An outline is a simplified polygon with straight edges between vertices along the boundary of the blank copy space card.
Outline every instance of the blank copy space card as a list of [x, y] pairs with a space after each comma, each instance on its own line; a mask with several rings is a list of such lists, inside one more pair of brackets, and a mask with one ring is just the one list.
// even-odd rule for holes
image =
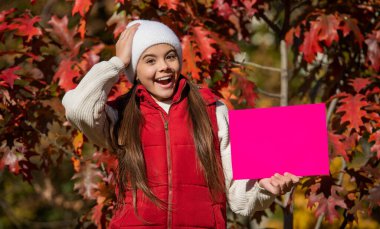
[[294, 106], [237, 110], [229, 110], [230, 133], [233, 174], [233, 179], [256, 179], [269, 177], [277, 173], [289, 172], [299, 176], [329, 175], [328, 144], [326, 122], [326, 113], [325, 104], [320, 104], [298, 105]]

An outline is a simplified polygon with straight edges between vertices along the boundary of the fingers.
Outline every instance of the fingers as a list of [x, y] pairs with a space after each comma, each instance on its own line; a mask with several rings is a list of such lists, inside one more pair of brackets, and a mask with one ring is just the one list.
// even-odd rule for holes
[[282, 195], [288, 192], [293, 188], [295, 184], [299, 182], [299, 177], [289, 173], [284, 173], [284, 175], [281, 175], [277, 173], [271, 177], [270, 180], [271, 185], [276, 189], [276, 191], [271, 193], [278, 195], [278, 194]]
[[133, 38], [140, 24], [138, 23], [137, 23], [125, 29], [121, 34], [116, 44], [116, 56], [120, 58], [126, 66], [128, 66], [130, 62], [132, 54], [132, 46]]

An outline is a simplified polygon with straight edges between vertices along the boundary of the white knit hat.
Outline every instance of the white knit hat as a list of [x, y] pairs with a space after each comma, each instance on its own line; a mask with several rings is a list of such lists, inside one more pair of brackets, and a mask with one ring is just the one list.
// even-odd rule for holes
[[134, 20], [127, 25], [127, 28], [134, 24], [139, 23], [140, 24], [134, 36], [132, 46], [132, 53], [131, 62], [126, 69], [126, 74], [128, 79], [131, 83], [135, 83], [134, 82], [136, 71], [136, 67], [140, 57], [145, 50], [150, 47], [157, 44], [168, 44], [174, 47], [177, 53], [179, 59], [180, 67], [182, 66], [182, 51], [181, 44], [179, 39], [176, 35], [169, 27], [162, 23], [156, 21], [144, 20]]

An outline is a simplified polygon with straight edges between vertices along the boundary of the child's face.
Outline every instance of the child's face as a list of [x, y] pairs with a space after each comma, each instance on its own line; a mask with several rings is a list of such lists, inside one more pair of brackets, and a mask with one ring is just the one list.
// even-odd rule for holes
[[137, 74], [136, 79], [140, 80], [141, 83], [156, 100], [163, 101], [167, 101], [171, 99], [173, 95], [180, 72], [180, 66], [179, 59], [174, 47], [167, 44], [158, 44], [153, 46], [152, 46], [145, 50], [138, 61], [136, 70]]

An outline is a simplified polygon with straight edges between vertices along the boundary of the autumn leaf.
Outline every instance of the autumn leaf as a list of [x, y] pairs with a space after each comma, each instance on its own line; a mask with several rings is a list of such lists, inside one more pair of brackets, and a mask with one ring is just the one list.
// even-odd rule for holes
[[99, 62], [100, 59], [99, 54], [104, 48], [106, 46], [102, 43], [100, 43], [100, 44], [92, 46], [93, 47], [82, 55], [82, 59], [78, 65], [82, 71], [86, 72], [91, 69], [92, 66]]
[[191, 41], [191, 36], [187, 35], [183, 37], [182, 38], [182, 43], [183, 57], [183, 61], [182, 74], [186, 76], [190, 75], [192, 79], [199, 80], [200, 80], [199, 69], [196, 65], [197, 62], [201, 61], [199, 57], [197, 56]]
[[80, 156], [81, 154], [84, 140], [83, 133], [78, 131], [77, 132], [77, 133], [73, 140], [73, 143], [74, 149], [76, 153], [76, 154]]
[[252, 17], [257, 11], [258, 10], [253, 7], [256, 4], [257, 0], [244, 0], [243, 3], [246, 12], [248, 17]]
[[78, 31], [80, 35], [81, 39], [84, 39], [86, 31], [86, 20], [83, 18], [82, 17], [79, 23]]
[[98, 170], [96, 165], [91, 163], [92, 162], [87, 161], [80, 167], [80, 171], [73, 176], [72, 179], [75, 180], [74, 189], [78, 191], [85, 199], [96, 199], [96, 195], [95, 195], [98, 188], [98, 183], [102, 176], [100, 171]]
[[354, 129], [358, 132], [360, 132], [360, 127], [364, 125], [361, 117], [365, 117], [367, 113], [367, 112], [362, 109], [369, 105], [364, 95], [360, 94], [353, 95], [345, 93], [341, 93], [338, 97], [344, 97], [340, 99], [341, 104], [338, 108], [336, 112], [338, 113], [342, 112], [344, 113], [341, 118], [341, 124], [348, 122], [348, 126], [349, 130]]
[[204, 28], [200, 26], [195, 26], [197, 27], [193, 27], [193, 31], [196, 43], [200, 51], [202, 59], [207, 60], [205, 61], [210, 62], [212, 55], [217, 51], [210, 45], [215, 44], [215, 41], [211, 38], [209, 37], [211, 33]]
[[41, 20], [39, 16], [36, 16], [32, 18], [30, 18], [29, 14], [26, 13], [21, 16], [23, 17], [13, 19], [13, 21], [9, 26], [10, 29], [14, 29], [16, 30], [15, 34], [19, 36], [26, 36], [27, 38], [27, 42], [29, 42], [34, 36], [38, 36], [42, 35], [42, 32], [40, 28], [34, 27], [34, 24], [40, 21]]
[[310, 31], [304, 33], [304, 37], [305, 37], [302, 44], [300, 45], [299, 50], [303, 55], [305, 60], [309, 63], [313, 62], [314, 58], [315, 60], [316, 53], [320, 52], [324, 51], [323, 50], [319, 44], [318, 34], [319, 32], [318, 25], [312, 22]]
[[369, 194], [368, 199], [372, 202], [380, 206], [380, 185], [378, 185], [369, 190]]
[[70, 50], [74, 48], [75, 44], [74, 37], [77, 31], [73, 30], [69, 30], [68, 27], [68, 20], [67, 16], [65, 16], [61, 19], [54, 15], [53, 15], [48, 24], [52, 26], [52, 29], [46, 29], [49, 31], [53, 33], [58, 38], [58, 42], [59, 42], [63, 45]]
[[368, 35], [368, 37], [365, 41], [368, 47], [367, 51], [367, 55], [368, 59], [371, 63], [371, 65], [376, 71], [380, 71], [380, 45], [379, 47], [380, 39], [380, 30], [376, 30], [378, 31], [373, 31], [372, 33]]
[[335, 154], [336, 155], [340, 155], [347, 161], [349, 161], [349, 159], [347, 155], [345, 143], [341, 142], [345, 140], [345, 136], [341, 135], [337, 135], [330, 132], [328, 132], [328, 137], [331, 147], [332, 145], [332, 150]]
[[84, 17], [87, 12], [89, 11], [90, 7], [92, 4], [92, 0], [75, 0], [74, 6], [72, 10], [72, 15], [74, 15], [79, 12], [79, 14], [82, 16], [80, 17]]
[[336, 186], [332, 186], [331, 189], [331, 196], [329, 196], [326, 200], [326, 198], [323, 193], [316, 194], [315, 192], [311, 192], [310, 196], [309, 197], [308, 207], [311, 208], [316, 204], [317, 204], [317, 208], [315, 212], [316, 217], [318, 217], [323, 214], [329, 222], [329, 223], [333, 223], [335, 219], [339, 218], [339, 214], [336, 209], [337, 205], [338, 206], [345, 209], [348, 207], [344, 201], [344, 198], [340, 197], [337, 193], [338, 190], [339, 192], [342, 188]]
[[298, 37], [298, 38], [300, 37], [300, 33], [301, 31], [300, 26], [296, 26], [298, 27], [293, 27], [286, 33], [285, 37], [285, 41], [288, 46], [294, 45], [293, 44], [294, 40], [294, 36]]
[[73, 81], [76, 77], [80, 76], [80, 74], [79, 70], [76, 66], [76, 62], [67, 59], [63, 59], [60, 63], [60, 64], [53, 78], [53, 80], [58, 81], [58, 85], [66, 91], [67, 91], [76, 87], [76, 85]]
[[13, 174], [18, 174], [20, 169], [19, 161], [25, 159], [23, 154], [22, 153], [17, 151], [15, 146], [11, 149], [7, 146], [5, 142], [4, 141], [2, 145], [0, 148], [0, 157], [1, 155], [0, 162], [0, 170], [1, 170], [6, 166], [8, 166], [10, 172], [15, 173]]
[[111, 171], [116, 172], [118, 163], [117, 158], [112, 154], [108, 152], [96, 152], [93, 154], [93, 158], [97, 165], [98, 166], [100, 167], [102, 163], [105, 166], [107, 173], [111, 173]]
[[371, 82], [369, 78], [356, 78], [352, 80], [351, 79], [349, 84], [354, 88], [357, 93], [359, 93], [361, 90], [366, 89], [366, 88]]
[[224, 18], [225, 19], [227, 19], [234, 13], [232, 9], [228, 3], [227, 3], [223, 0], [216, 0], [213, 5], [213, 9], [216, 9], [218, 13], [218, 15]]
[[113, 101], [120, 96], [126, 94], [130, 89], [133, 86], [129, 81], [125, 80], [124, 81], [125, 77], [120, 77], [119, 80], [119, 82], [113, 86], [109, 95], [108, 96], [108, 101]]
[[324, 41], [327, 46], [331, 46], [332, 42], [334, 41], [338, 42], [339, 41], [339, 37], [337, 32], [339, 27], [340, 22], [339, 22], [337, 17], [333, 15], [328, 15], [322, 14], [324, 15], [319, 16], [316, 21], [310, 23], [314, 24], [315, 23], [316, 29], [319, 30], [318, 40], [320, 41]]
[[116, 12], [114, 12], [112, 16], [107, 20], [106, 25], [109, 27], [114, 25], [116, 23], [115, 28], [113, 32], [114, 38], [117, 38], [125, 29], [127, 25], [126, 19], [126, 15], [125, 11], [122, 11], [118, 13]]
[[16, 66], [4, 70], [0, 72], [0, 79], [4, 80], [13, 90], [14, 81], [20, 77], [14, 73], [17, 71], [21, 69], [21, 67], [20, 66]]
[[175, 10], [177, 10], [177, 8], [180, 2], [179, 0], [158, 0], [159, 7], [166, 6], [170, 11], [170, 9]]
[[345, 37], [351, 32], [354, 34], [355, 40], [359, 45], [361, 47], [364, 40], [364, 38], [361, 31], [357, 24], [358, 24], [358, 21], [354, 18], [350, 18], [350, 17], [346, 15], [342, 15], [343, 19], [343, 26], [339, 27], [342, 32], [344, 37]]
[[242, 97], [241, 95], [238, 101], [240, 103], [244, 100], [245, 100], [249, 107], [255, 107], [255, 102], [258, 97], [255, 91], [255, 84], [246, 78], [246, 77], [242, 71], [238, 68], [232, 68], [232, 73], [237, 80], [237, 83], [236, 88], [237, 88], [241, 89]]
[[374, 140], [374, 143], [370, 150], [372, 151], [370, 152], [377, 153], [377, 158], [380, 159], [380, 130], [379, 130], [375, 132], [370, 135], [368, 142], [373, 142]]

